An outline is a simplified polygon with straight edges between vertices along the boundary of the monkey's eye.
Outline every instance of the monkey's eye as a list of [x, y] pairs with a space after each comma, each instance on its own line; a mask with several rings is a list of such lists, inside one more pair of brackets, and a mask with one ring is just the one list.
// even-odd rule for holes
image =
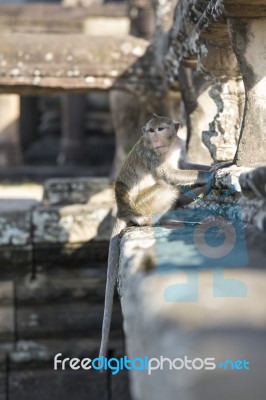
[[150, 132], [152, 133], [155, 132], [153, 128], [150, 128], [149, 131]]
[[160, 131], [164, 130], [164, 127], [160, 127], [159, 126], [158, 131]]

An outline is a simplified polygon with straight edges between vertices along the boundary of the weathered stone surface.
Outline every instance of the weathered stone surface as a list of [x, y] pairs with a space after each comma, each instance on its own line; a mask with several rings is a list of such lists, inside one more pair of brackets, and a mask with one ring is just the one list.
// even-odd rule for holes
[[[54, 179], [47, 181], [45, 188], [44, 202], [53, 206], [40, 206], [35, 197], [39, 200], [42, 194], [40, 190], [34, 188], [32, 193], [30, 186], [20, 187], [16, 190], [2, 187], [4, 199], [0, 201], [1, 216], [0, 221], [0, 256], [2, 269], [11, 265], [17, 267], [22, 265], [33, 268], [34, 263], [52, 264], [57, 262], [71, 264], [76, 260], [99, 261], [106, 261], [108, 249], [108, 244], [113, 224], [114, 202], [113, 193], [107, 179], [92, 178]], [[71, 203], [67, 206], [58, 206], [62, 204]], [[9, 196], [14, 198], [8, 200]], [[78, 202], [87, 204], [81, 205]]]
[[[0, 221], [0, 256], [2, 271], [4, 267], [19, 266], [31, 263], [32, 244], [31, 237], [31, 208], [39, 204], [36, 200], [28, 198], [23, 199], [7, 198], [8, 190], [4, 190], [4, 188], [0, 188], [1, 195], [3, 192], [3, 197], [0, 201], [0, 208], [1, 212]], [[12, 196], [16, 194], [11, 188]]]
[[6, 356], [4, 353], [0, 353], [0, 400], [7, 400], [7, 389], [6, 385], [7, 379], [6, 375], [7, 371], [7, 363]]
[[129, 390], [129, 381], [128, 372], [126, 371], [120, 371], [119, 374], [115, 375], [111, 377], [111, 395], [114, 399], [125, 400], [130, 400], [131, 396]]
[[199, 58], [198, 69], [211, 80], [212, 86], [209, 95], [214, 101], [217, 107], [217, 113], [212, 121], [209, 125], [209, 131], [203, 131], [203, 141], [210, 151], [212, 156], [215, 161], [224, 161], [233, 160], [236, 152], [243, 115], [245, 97], [243, 84], [235, 55], [233, 51], [228, 36], [228, 40], [221, 43], [219, 41], [201, 40], [199, 48]]
[[[241, 371], [232, 371], [234, 378], [228, 380], [228, 372], [217, 366], [214, 371], [196, 370], [170, 370], [166, 361], [163, 370], [158, 369], [149, 376], [142, 371], [131, 371], [131, 385], [133, 398], [137, 400], [150, 399], [175, 398], [177, 392], [181, 398], [200, 399], [213, 398], [214, 392], [217, 399], [224, 399], [225, 392], [228, 398], [233, 393], [246, 400], [252, 396], [257, 400], [261, 398], [264, 382], [262, 368], [265, 356], [266, 308], [266, 278], [265, 271], [254, 269], [255, 264], [250, 265], [251, 269], [244, 269], [242, 264], [233, 268], [219, 269], [213, 268], [208, 269], [204, 263], [200, 268], [199, 253], [193, 251], [197, 248], [190, 242], [188, 229], [179, 234], [172, 229], [156, 228], [144, 228], [130, 231], [123, 236], [121, 244], [120, 275], [120, 288], [128, 357], [132, 358], [146, 356], [153, 357], [183, 358], [193, 359], [199, 357], [214, 357], [217, 364], [228, 359], [246, 359], [257, 369], [244, 375]], [[264, 258], [262, 249], [257, 249], [257, 258]], [[240, 285], [238, 295], [234, 286], [237, 281]], [[217, 387], [224, 388], [217, 393]], [[219, 258], [214, 263], [219, 265]], [[224, 389], [225, 378], [227, 383]]]
[[211, 84], [205, 81], [192, 69], [180, 66], [179, 71], [179, 83], [185, 107], [186, 114], [187, 136], [187, 154], [189, 159], [195, 163], [206, 164], [210, 164], [213, 160], [207, 148], [202, 141], [202, 132], [208, 128], [209, 122], [215, 117], [216, 108], [214, 103], [208, 94]]
[[265, 31], [266, 19], [243, 19], [239, 20], [233, 19], [229, 19], [229, 28], [231, 40], [240, 66], [246, 93], [246, 99], [244, 119], [240, 135], [240, 140], [235, 160], [238, 166], [252, 166], [261, 165], [266, 163], [266, 127], [265, 88], [265, 68], [266, 66], [262, 48], [265, 38]]
[[[103, 306], [95, 305], [91, 304], [87, 301], [76, 301], [68, 304], [68, 306], [59, 302], [55, 304], [35, 306], [32, 305], [27, 307], [19, 306], [16, 312], [17, 338], [22, 340], [29, 339], [44, 339], [48, 337], [53, 339], [63, 337], [67, 339], [75, 337], [87, 337], [94, 338], [99, 336], [101, 331], [103, 312]], [[112, 328], [112, 334], [116, 337], [122, 337], [122, 323], [120, 309], [117, 305], [114, 309]]]
[[22, 160], [21, 147], [19, 137], [19, 118], [20, 114], [19, 101], [19, 97], [16, 95], [10, 95], [4, 96], [0, 96], [0, 166], [16, 165], [20, 164]]
[[[61, 353], [63, 358], [67, 357], [83, 359], [88, 357], [92, 359], [98, 356], [99, 346], [99, 337], [94, 339], [72, 338], [68, 340], [62, 338], [57, 340], [48, 339], [44, 340], [19, 340], [16, 345], [16, 349], [11, 352], [9, 356], [9, 394], [11, 393], [14, 400], [21, 396], [19, 390], [23, 391], [22, 398], [31, 399], [39, 398], [44, 399], [50, 398], [57, 399], [59, 394], [67, 400], [74, 398], [78, 395], [82, 399], [88, 398], [88, 393], [92, 399], [96, 398], [105, 399], [112, 394], [122, 396], [118, 398], [129, 400], [128, 385], [126, 374], [122, 372], [116, 376], [109, 375], [107, 384], [107, 372], [100, 374], [95, 371], [74, 371], [66, 367], [66, 371], [53, 371], [53, 359], [56, 354]], [[113, 350], [113, 354], [116, 356], [124, 354], [121, 344], [121, 339], [117, 340], [111, 339], [110, 346]], [[76, 384], [82, 385], [80, 391]]]
[[[198, 1], [179, 1], [176, 10], [172, 28], [169, 34], [168, 52], [165, 58], [169, 85], [173, 85], [178, 78], [180, 66], [195, 68], [199, 71], [212, 76], [213, 88], [210, 94], [217, 104], [217, 114], [208, 132], [204, 131], [204, 142], [210, 150], [213, 158], [217, 160], [230, 160], [234, 158], [240, 136], [240, 140], [235, 160], [238, 166], [253, 166], [265, 164], [265, 143], [263, 108], [260, 104], [263, 97], [264, 74], [262, 53], [259, 49], [263, 40], [264, 26], [265, 22], [263, 18], [258, 19], [257, 16], [263, 17], [265, 12], [265, 1], [259, 1], [252, 5], [246, 1], [217, 0], [209, 1], [202, 0]], [[245, 99], [241, 77], [243, 78], [247, 98]], [[245, 116], [243, 114], [245, 105]]]
[[[36, 93], [43, 93], [47, 91], [82, 90], [86, 91], [90, 89], [109, 89], [113, 87], [124, 88], [130, 86], [135, 87], [137, 83], [141, 86], [151, 79], [150, 71], [152, 59], [149, 55], [141, 63], [140, 67], [137, 62], [145, 53], [149, 44], [147, 41], [130, 36], [124, 37], [95, 37], [90, 41], [86, 35], [38, 34], [34, 35], [25, 33], [2, 33], [1, 38], [0, 55], [1, 65], [0, 82], [1, 92]], [[140, 77], [135, 72], [139, 67], [142, 72]], [[155, 75], [154, 80], [154, 85], [157, 81]], [[16, 48], [16, 53], [12, 50]]]
[[52, 268], [56, 265], [67, 268], [73, 268], [73, 265], [78, 261], [84, 265], [88, 265], [106, 262], [108, 254], [108, 242], [106, 239], [101, 241], [93, 240], [86, 242], [70, 243], [66, 242], [62, 243], [41, 242], [34, 245], [34, 255], [35, 263], [46, 268]]
[[[2, 210], [0, 220], [0, 246], [8, 246], [12, 245], [19, 246], [26, 246], [30, 244], [30, 213], [26, 205], [26, 210], [21, 210], [17, 209], [13, 211], [5, 210], [2, 205]], [[3, 206], [4, 201], [3, 200], [0, 202]], [[20, 204], [17, 201], [18, 208]], [[8, 201], [4, 202], [8, 204]], [[7, 205], [9, 209], [9, 205], [7, 204]]]
[[[15, 333], [15, 319], [14, 302], [15, 302], [14, 295], [14, 287], [13, 282], [9, 281], [5, 282], [0, 282], [0, 336], [1, 340], [13, 340]], [[0, 382], [1, 380], [1, 371], [0, 373]]]
[[[20, 305], [29, 306], [33, 304], [38, 305], [52, 304], [60, 302], [65, 304], [77, 301], [87, 301], [91, 304], [103, 303], [104, 300], [106, 268], [99, 267], [90, 275], [87, 267], [87, 276], [82, 278], [72, 278], [66, 277], [66, 271], [63, 277], [58, 276], [52, 277], [43, 272], [39, 272], [35, 275], [34, 279], [29, 275], [22, 279], [17, 279], [16, 286], [16, 297], [17, 301]], [[0, 304], [2, 304], [4, 300], [3, 295], [0, 287]]]
[[153, 36], [155, 28], [154, 11], [152, 8], [152, 3], [148, 0], [130, 0], [129, 5], [130, 27], [130, 33], [136, 36], [145, 38], [149, 39]]
[[231, 189], [232, 191], [240, 193], [241, 191], [241, 186], [239, 181], [241, 175], [248, 171], [250, 171], [250, 168], [246, 167], [238, 167], [234, 165], [231, 166], [226, 168], [218, 169], [215, 174], [213, 186], [217, 189]]
[[255, 169], [248, 172], [243, 172], [240, 176], [239, 178], [241, 187], [245, 194], [246, 193], [252, 193], [254, 197], [255, 196], [261, 198], [266, 198], [266, 166], [262, 167], [260, 167]]
[[88, 394], [92, 400], [100, 399], [107, 400], [107, 373], [99, 374], [98, 372], [84, 371], [74, 371], [70, 369], [65, 371], [55, 371], [51, 368], [47, 369], [41, 370], [36, 369], [23, 371], [11, 371], [9, 379], [10, 377], [9, 400], [16, 400], [19, 398], [22, 400], [34, 399], [47, 400], [47, 398], [54, 400], [59, 400], [57, 398], [72, 399], [78, 396], [79, 400], [84, 400], [88, 398]]
[[58, 179], [49, 179], [44, 182], [44, 201], [52, 205], [63, 204], [88, 203], [92, 205], [111, 203], [114, 203], [114, 199], [113, 192], [108, 179], [106, 178], [62, 178]]
[[25, 270], [28, 271], [32, 263], [32, 249], [33, 249], [32, 245], [22, 246], [18, 246], [13, 245], [9, 246], [0, 246], [0, 250], [1, 273], [9, 277], [10, 278], [13, 274], [15, 270], [17, 274], [21, 274], [25, 273]]
[[105, 205], [99, 206], [97, 208], [83, 205], [71, 205], [67, 206], [40, 207], [35, 209], [32, 214], [32, 222], [34, 231], [33, 240], [34, 244], [47, 243], [58, 243], [62, 244], [67, 243], [71, 244], [80, 243], [85, 243], [91, 240], [100, 241], [109, 240], [113, 221], [112, 208]]
[[79, 33], [83, 32], [83, 22], [88, 18], [95, 18], [100, 17], [115, 18], [119, 21], [127, 16], [127, 9], [126, 4], [120, 3], [97, 4], [95, 1], [89, 8], [81, 7], [61, 7], [66, 4], [33, 4], [0, 4], [0, 29], [1, 31], [47, 33]]
[[[16, 348], [10, 351], [9, 358], [10, 366], [11, 370], [19, 370], [33, 368], [39, 368], [52, 367], [55, 354], [60, 353], [71, 358], [79, 356], [80, 357], [94, 357], [98, 356], [100, 338], [73, 338], [65, 339], [62, 337], [59, 339], [48, 338], [35, 340], [18, 340], [17, 343]], [[120, 339], [111, 339], [110, 344], [111, 348], [117, 353], [119, 350], [121, 353], [123, 347]]]

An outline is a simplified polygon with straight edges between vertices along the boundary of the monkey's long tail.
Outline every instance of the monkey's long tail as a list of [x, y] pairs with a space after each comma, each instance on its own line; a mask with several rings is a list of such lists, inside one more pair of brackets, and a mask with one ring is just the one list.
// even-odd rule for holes
[[114, 225], [110, 241], [108, 259], [107, 278], [105, 294], [104, 317], [103, 316], [102, 333], [101, 344], [100, 348], [99, 357], [105, 357], [107, 353], [109, 337], [111, 321], [113, 306], [113, 302], [114, 292], [116, 281], [117, 275], [117, 271], [119, 260], [119, 253], [120, 233], [126, 226], [126, 222], [117, 218]]

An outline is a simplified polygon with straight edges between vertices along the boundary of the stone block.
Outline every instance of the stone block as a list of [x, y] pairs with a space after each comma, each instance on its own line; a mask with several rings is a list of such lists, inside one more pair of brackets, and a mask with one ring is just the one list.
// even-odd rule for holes
[[89, 398], [92, 400], [100, 399], [107, 400], [107, 375], [89, 371], [75, 371], [71, 370], [59, 371], [55, 371], [51, 368], [49, 369], [17, 371], [10, 371], [9, 382], [9, 400], [34, 400], [38, 398], [40, 400], [57, 400], [60, 398], [67, 400], [77, 399], [84, 400]]
[[4, 353], [0, 353], [0, 400], [6, 400], [8, 399], [7, 394], [7, 389], [6, 385], [7, 379], [6, 375], [7, 373], [7, 369], [6, 356]]
[[97, 241], [108, 241], [110, 237], [113, 222], [112, 209], [110, 206], [98, 204], [98, 207], [93, 207], [84, 205], [78, 205], [46, 207], [40, 207], [35, 209], [32, 214], [33, 232], [33, 241], [35, 245], [46, 243], [47, 244], [84, 244], [92, 240]]
[[[100, 336], [102, 323], [103, 305], [92, 305], [85, 301], [76, 301], [68, 304], [56, 303], [56, 304], [33, 306], [18, 306], [16, 313], [17, 337], [22, 340], [53, 338], [65, 337], [65, 339], [87, 337], [91, 338]], [[120, 307], [116, 306], [114, 310], [112, 330], [114, 337], [122, 337], [122, 324]]]
[[[216, 259], [212, 269], [200, 264], [200, 253], [193, 243], [186, 233], [179, 234], [171, 228], [153, 228], [131, 229], [122, 237], [119, 274], [121, 299], [128, 358], [141, 357], [166, 357], [171, 359], [188, 357], [188, 359], [214, 357], [217, 364], [229, 360], [249, 360], [251, 367], [250, 371], [230, 371], [218, 366], [212, 371], [201, 369], [189, 370], [185, 368], [179, 370], [169, 369], [167, 360], [163, 369], [154, 370], [150, 376], [144, 371], [130, 371], [132, 396], [134, 400], [167, 399], [179, 397], [191, 400], [211, 400], [214, 395], [217, 399], [234, 398], [248, 400], [252, 398], [260, 400], [264, 389], [263, 367], [266, 354], [265, 348], [266, 340], [266, 276], [265, 269], [255, 269], [257, 265], [219, 268], [220, 258]], [[265, 260], [265, 247], [257, 250], [257, 258]], [[253, 250], [256, 251], [256, 243], [253, 243]]]
[[14, 287], [13, 282], [9, 281], [2, 282], [0, 284], [0, 339], [3, 340], [11, 341], [14, 339], [15, 329], [15, 322], [14, 299]]
[[49, 179], [44, 182], [44, 201], [52, 205], [63, 204], [90, 203], [88, 204], [103, 203], [114, 203], [114, 197], [108, 179], [104, 178], [61, 178], [59, 179]]
[[0, 200], [0, 209], [1, 213], [0, 220], [0, 255], [1, 271], [5, 268], [10, 269], [11, 266], [16, 268], [26, 264], [30, 264], [32, 255], [31, 232], [31, 208], [37, 205], [37, 201], [30, 199], [16, 199], [14, 198], [8, 199], [6, 190], [3, 192], [4, 198]]

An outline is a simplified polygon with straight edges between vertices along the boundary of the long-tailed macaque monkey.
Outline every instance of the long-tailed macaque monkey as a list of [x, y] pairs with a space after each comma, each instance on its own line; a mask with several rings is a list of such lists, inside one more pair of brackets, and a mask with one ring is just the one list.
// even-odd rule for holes
[[173, 209], [177, 202], [194, 200], [190, 198], [183, 199], [182, 187], [194, 187], [202, 193], [206, 188], [206, 184], [211, 184], [213, 173], [210, 166], [191, 164], [187, 162], [185, 148], [183, 142], [177, 135], [179, 127], [179, 122], [155, 115], [143, 128], [143, 135], [133, 148], [122, 166], [115, 183], [115, 194], [117, 206], [117, 215], [110, 242], [109, 249], [107, 277], [101, 347], [100, 348], [100, 356], [106, 356], [108, 344], [113, 302], [114, 291], [117, 274], [117, 270], [119, 259], [119, 233], [129, 225], [151, 225], [153, 214], [163, 213]]

